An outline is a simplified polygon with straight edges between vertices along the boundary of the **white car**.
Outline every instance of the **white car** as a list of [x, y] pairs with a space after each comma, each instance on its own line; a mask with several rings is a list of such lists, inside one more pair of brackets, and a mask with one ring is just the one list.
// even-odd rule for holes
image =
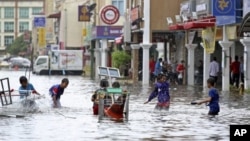
[[31, 63], [29, 59], [21, 57], [14, 57], [16, 58], [11, 58], [10, 61], [12, 67], [16, 66], [21, 67], [30, 67], [31, 65]]

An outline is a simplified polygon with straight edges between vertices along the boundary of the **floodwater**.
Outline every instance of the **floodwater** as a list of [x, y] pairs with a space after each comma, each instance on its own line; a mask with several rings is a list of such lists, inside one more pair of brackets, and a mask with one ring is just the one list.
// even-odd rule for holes
[[[98, 84], [82, 76], [68, 76], [70, 83], [64, 94], [61, 98], [63, 108], [59, 109], [51, 109], [49, 106], [49, 97], [47, 94], [50, 86], [59, 83], [64, 76], [39, 76], [31, 74], [30, 81], [40, 93], [45, 94], [47, 98], [39, 100], [40, 112], [34, 113], [25, 113], [25, 118], [12, 118], [0, 117], [0, 141], [66, 141], [70, 140], [81, 141], [92, 141], [97, 140], [110, 141], [112, 140], [117, 141], [126, 140], [133, 141], [139, 140], [152, 141], [156, 140], [169, 141], [229, 141], [229, 125], [234, 124], [250, 124], [250, 113], [249, 109], [250, 97], [248, 94], [242, 95], [225, 93], [221, 93], [221, 102], [220, 100], [221, 110], [220, 114], [217, 118], [210, 119], [205, 116], [209, 109], [204, 105], [190, 105], [190, 101], [206, 97], [207, 94], [202, 92], [202, 89], [198, 87], [177, 87], [177, 90], [171, 90], [171, 106], [169, 110], [164, 112], [154, 111], [156, 100], [146, 105], [143, 104], [147, 98], [152, 88], [148, 87], [143, 87], [135, 85], [131, 86], [123, 86], [131, 91], [129, 121], [127, 122], [117, 122], [106, 119], [98, 123], [98, 117], [92, 115], [92, 104], [90, 100], [92, 94]], [[22, 71], [0, 71], [0, 78], [9, 77], [12, 88], [16, 90], [19, 86], [19, 76], [26, 74]], [[8, 111], [7, 108], [0, 106], [0, 111]]]

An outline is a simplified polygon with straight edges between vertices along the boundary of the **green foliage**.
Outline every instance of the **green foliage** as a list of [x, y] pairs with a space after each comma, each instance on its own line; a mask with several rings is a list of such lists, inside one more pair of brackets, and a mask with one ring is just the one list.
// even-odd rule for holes
[[26, 52], [27, 50], [28, 45], [25, 41], [24, 43], [23, 36], [22, 34], [21, 36], [17, 37], [13, 43], [9, 46], [6, 48], [7, 52], [13, 55], [18, 55], [19, 52]]
[[120, 68], [121, 65], [125, 65], [125, 64], [130, 62], [131, 58], [131, 56], [129, 54], [122, 50], [115, 50], [112, 54], [112, 66], [118, 68]]

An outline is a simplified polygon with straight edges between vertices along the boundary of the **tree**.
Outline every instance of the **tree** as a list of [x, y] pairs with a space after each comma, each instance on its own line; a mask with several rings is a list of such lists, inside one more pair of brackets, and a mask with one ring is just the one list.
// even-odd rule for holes
[[112, 66], [117, 67], [115, 68], [120, 68], [121, 65], [125, 65], [125, 64], [130, 62], [131, 58], [131, 56], [127, 53], [125, 52], [127, 51], [121, 50], [123, 51], [119, 50], [116, 49], [112, 54]]
[[24, 42], [24, 39], [22, 34], [21, 36], [17, 37], [13, 43], [9, 46], [6, 48], [6, 51], [11, 54], [13, 55], [17, 55], [21, 52], [27, 52], [28, 44], [29, 43]]

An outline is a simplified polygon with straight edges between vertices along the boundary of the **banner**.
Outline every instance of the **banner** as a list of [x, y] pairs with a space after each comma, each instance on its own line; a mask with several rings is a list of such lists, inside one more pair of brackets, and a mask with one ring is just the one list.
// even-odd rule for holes
[[210, 27], [202, 30], [202, 37], [204, 49], [206, 50], [206, 52], [210, 54], [214, 52], [215, 50], [215, 46], [216, 30], [217, 30], [216, 27]]
[[85, 22], [90, 21], [90, 14], [88, 10], [87, 6], [83, 5], [82, 6], [78, 6], [78, 21], [81, 22]]
[[44, 48], [46, 47], [46, 32], [45, 28], [39, 28], [38, 31], [38, 43], [39, 47]]

